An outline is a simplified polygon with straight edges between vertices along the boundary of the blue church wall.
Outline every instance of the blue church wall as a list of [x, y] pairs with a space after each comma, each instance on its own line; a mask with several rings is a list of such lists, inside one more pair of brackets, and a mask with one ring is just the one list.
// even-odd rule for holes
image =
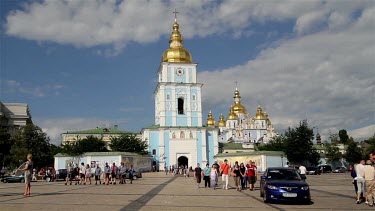
[[188, 78], [189, 81], [187, 82], [192, 83], [193, 82], [193, 78], [192, 73], [193, 73], [192, 68], [188, 68], [189, 76], [189, 80]]
[[170, 82], [172, 78], [171, 75], [172, 77], [172, 71], [173, 73], [172, 68], [168, 67], [167, 76], [167, 82]]
[[[200, 164], [202, 164], [202, 134], [203, 133], [199, 132], [197, 134], [197, 162]], [[195, 165], [194, 163], [193, 166]]]
[[194, 127], [195, 126], [199, 126], [198, 123], [198, 118], [196, 117], [197, 118], [192, 118], [191, 121], [192, 126]]
[[167, 126], [171, 126], [172, 124], [172, 112], [171, 111], [167, 111], [166, 114], [166, 118], [165, 119], [166, 123], [165, 123]]
[[169, 148], [170, 144], [169, 139], [169, 132], [165, 131], [164, 134], [164, 147], [165, 145], [164, 150], [165, 148], [164, 154], [166, 158], [165, 163], [166, 161], [165, 165], [168, 167], [170, 164], [170, 159]]
[[208, 151], [207, 153], [208, 157], [208, 161], [210, 164], [211, 166], [214, 162], [214, 137], [212, 133], [210, 132], [208, 132], [207, 135], [207, 145], [206, 143]]
[[[150, 137], [150, 140], [149, 145], [150, 143], [149, 150], [150, 154], [153, 156], [154, 160], [155, 162], [156, 160], [156, 164], [158, 167], [159, 163], [158, 159], [159, 157], [159, 132], [157, 131], [153, 131], [149, 133]], [[152, 153], [154, 149], [156, 150], [156, 154], [154, 156]]]
[[187, 124], [187, 119], [186, 115], [178, 115], [177, 118], [177, 122], [176, 120], [177, 126], [186, 126]]

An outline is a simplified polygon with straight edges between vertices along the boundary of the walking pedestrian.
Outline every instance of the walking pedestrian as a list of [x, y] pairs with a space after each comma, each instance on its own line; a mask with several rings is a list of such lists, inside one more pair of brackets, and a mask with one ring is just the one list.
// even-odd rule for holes
[[217, 186], [217, 182], [219, 174], [218, 170], [215, 164], [213, 164], [210, 172], [211, 184], [211, 185], [215, 190]]
[[197, 163], [197, 167], [195, 169], [195, 173], [194, 173], [196, 180], [198, 189], [200, 186], [202, 174], [202, 168], [201, 170], [200, 165], [201, 164]]
[[120, 184], [126, 184], [126, 168], [124, 164], [124, 162], [122, 162], [119, 168], [120, 175], [119, 173], [120, 180]]
[[248, 180], [250, 191], [253, 191], [254, 189], [254, 185], [256, 181], [256, 173], [257, 167], [255, 166], [255, 162], [251, 161], [249, 161], [249, 163], [247, 165], [247, 174]]
[[30, 196], [31, 185], [32, 173], [33, 165], [32, 156], [33, 155], [29, 154], [27, 156], [27, 161], [22, 169], [17, 169], [19, 170], [23, 170], [25, 171], [24, 175], [25, 181], [25, 188], [23, 196]]
[[246, 187], [247, 179], [246, 174], [247, 176], [246, 167], [245, 168], [244, 163], [241, 163], [240, 166], [240, 176], [241, 184], [241, 188], [243, 191]]
[[89, 180], [90, 183], [89, 183], [91, 186], [91, 181], [92, 173], [91, 168], [89, 164], [87, 164], [85, 170], [86, 168], [85, 175], [85, 185], [87, 181], [87, 184]]
[[208, 185], [209, 189], [211, 186], [210, 182], [211, 184], [210, 178], [211, 168], [210, 168], [208, 163], [207, 163], [205, 168], [203, 170], [204, 176], [203, 178], [205, 182], [205, 189]]
[[371, 160], [367, 160], [366, 163], [366, 165], [364, 167], [364, 175], [366, 190], [367, 190], [366, 193], [365, 197], [366, 201], [369, 206], [374, 206], [373, 192], [372, 187], [374, 182], [375, 174], [375, 170], [372, 164]]
[[114, 162], [111, 168], [111, 184], [115, 185], [116, 183], [116, 179], [117, 167]]
[[82, 184], [86, 185], [85, 179], [86, 169], [84, 164], [82, 161], [81, 166], [79, 170], [80, 178], [80, 184], [84, 183]]
[[356, 204], [360, 204], [360, 200], [361, 194], [366, 195], [363, 193], [367, 192], [365, 190], [364, 169], [364, 167], [365, 161], [362, 159], [359, 164], [358, 163], [356, 167], [357, 179], [357, 186], [358, 188]]
[[134, 168], [132, 164], [131, 164], [129, 169], [128, 170], [129, 174], [130, 184], [132, 184], [134, 173]]
[[228, 179], [229, 175], [230, 167], [227, 162], [229, 160], [225, 159], [223, 164], [220, 167], [220, 171], [222, 176], [223, 188], [224, 189], [228, 190], [228, 181], [229, 183]]
[[99, 164], [97, 164], [95, 170], [95, 185], [97, 185], [98, 180], [99, 182], [100, 185], [101, 183], [100, 176], [102, 172], [101, 167], [100, 169]]
[[104, 168], [105, 178], [103, 185], [104, 184], [109, 185], [109, 178], [111, 171], [111, 169], [109, 165], [108, 164], [107, 162]]
[[236, 161], [232, 171], [232, 177], [234, 178], [234, 182], [235, 184], [236, 190], [241, 191], [240, 176], [240, 169], [237, 161]]

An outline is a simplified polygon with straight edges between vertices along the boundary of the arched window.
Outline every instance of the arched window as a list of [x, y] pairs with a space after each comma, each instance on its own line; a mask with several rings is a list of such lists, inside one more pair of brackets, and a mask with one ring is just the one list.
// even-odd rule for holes
[[194, 93], [192, 96], [192, 100], [195, 101], [196, 99], [196, 95]]
[[153, 155], [156, 155], [156, 149], [153, 149], [152, 152]]
[[170, 100], [170, 94], [167, 94], [167, 100]]
[[182, 98], [178, 98], [178, 114], [184, 114], [184, 99]]
[[180, 138], [183, 139], [185, 138], [184, 131], [181, 131], [180, 134]]

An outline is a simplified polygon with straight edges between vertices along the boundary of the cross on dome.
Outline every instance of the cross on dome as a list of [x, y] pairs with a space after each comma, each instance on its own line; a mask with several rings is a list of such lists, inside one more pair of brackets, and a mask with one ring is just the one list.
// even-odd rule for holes
[[175, 23], [177, 20], [177, 13], [179, 13], [176, 9], [176, 7], [174, 12], [173, 12], [175, 15]]

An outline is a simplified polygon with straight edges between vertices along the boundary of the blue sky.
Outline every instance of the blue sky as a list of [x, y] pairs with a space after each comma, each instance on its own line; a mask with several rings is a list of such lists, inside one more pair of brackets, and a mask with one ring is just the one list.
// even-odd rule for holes
[[375, 98], [374, 93], [375, 59], [375, 1], [344, 1], [338, 4], [334, 1], [132, 1], [100, 1], [88, 0], [66, 1], [42, 0], [38, 1], [1, 1], [1, 40], [0, 101], [5, 102], [21, 102], [29, 105], [34, 123], [41, 127], [50, 137], [53, 143], [59, 143], [59, 134], [68, 130], [78, 130], [118, 124], [120, 129], [137, 132], [154, 123], [154, 105], [153, 92], [156, 86], [156, 74], [162, 54], [169, 46], [168, 42], [174, 19], [173, 10], [177, 7], [180, 30], [185, 41], [184, 45], [192, 54], [194, 63], [198, 63], [198, 82], [202, 83], [204, 121], [210, 109], [217, 120], [221, 112], [226, 116], [232, 103], [236, 80], [244, 103], [251, 116], [255, 115], [257, 106], [261, 105], [267, 112], [276, 130], [282, 131], [288, 127], [298, 125], [300, 120], [307, 118], [311, 126], [317, 126], [324, 139], [341, 129], [347, 129], [350, 135], [360, 140], [373, 135], [375, 131]]

